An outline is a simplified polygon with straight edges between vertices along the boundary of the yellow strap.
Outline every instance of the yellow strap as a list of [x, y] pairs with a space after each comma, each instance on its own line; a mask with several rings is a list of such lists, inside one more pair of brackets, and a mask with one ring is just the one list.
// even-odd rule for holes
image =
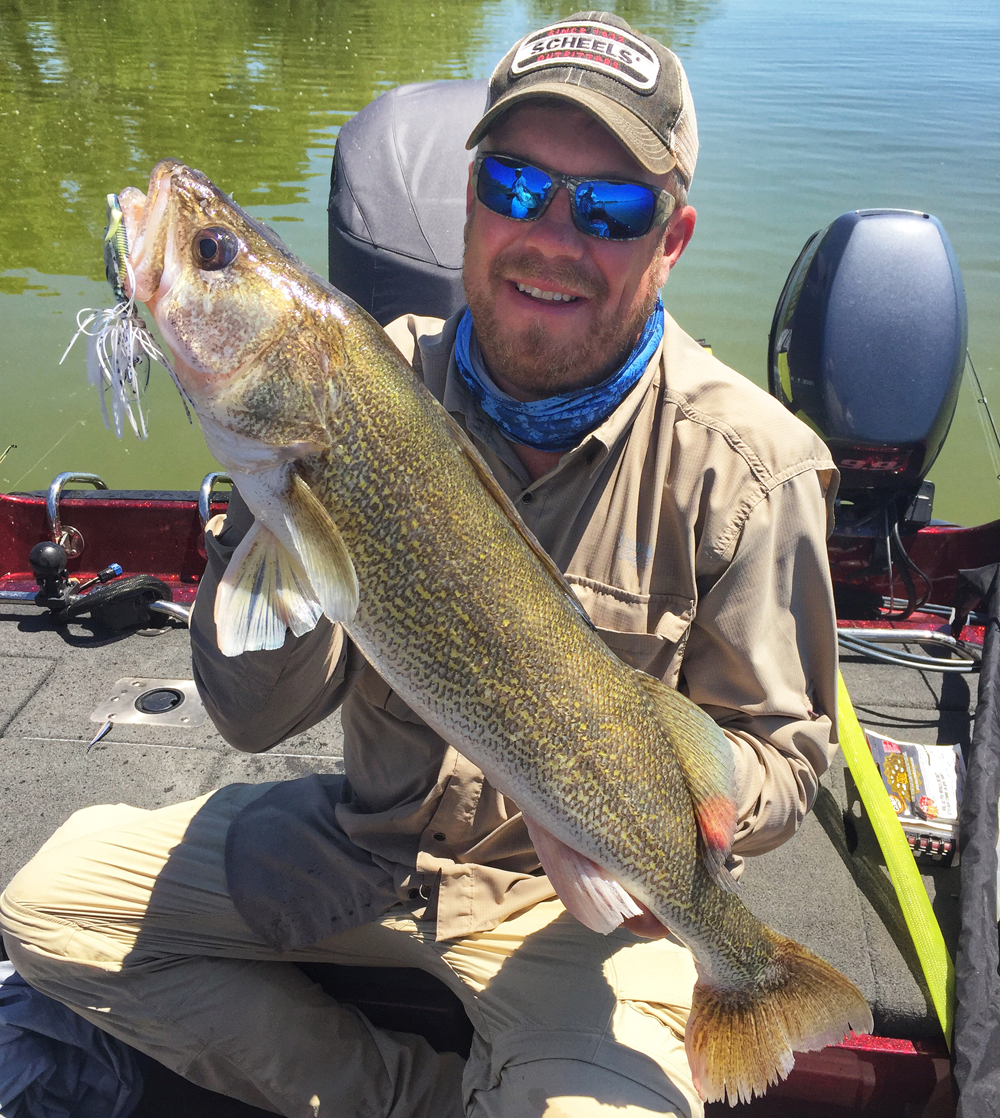
[[839, 672], [838, 711], [840, 744], [879, 843], [937, 1013], [947, 1043], [950, 1049], [954, 1008], [954, 966], [902, 827], [890, 802], [876, 764], [870, 752], [864, 732], [859, 723], [842, 676]]

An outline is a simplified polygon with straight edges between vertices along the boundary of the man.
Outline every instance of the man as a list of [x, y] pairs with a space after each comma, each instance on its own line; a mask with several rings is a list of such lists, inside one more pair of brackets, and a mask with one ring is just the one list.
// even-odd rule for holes
[[[540, 869], [518, 809], [413, 713], [328, 622], [275, 650], [226, 659], [217, 650], [212, 613], [215, 586], [253, 519], [237, 494], [208, 537], [210, 561], [191, 622], [195, 675], [218, 728], [238, 748], [261, 751], [342, 708], [347, 778], [322, 776], [265, 786], [230, 786], [200, 800], [163, 809], [93, 808], [73, 816], [5, 892], [1, 909], [11, 958], [31, 982], [197, 1082], [281, 1114], [434, 1118], [537, 1118], [700, 1114], [682, 1042], [695, 973], [689, 952], [646, 912], [606, 938], [589, 932], [566, 913]], [[663, 314], [658, 292], [694, 232], [695, 212], [686, 202], [697, 150], [694, 114], [684, 73], [675, 55], [608, 13], [583, 13], [516, 43], [492, 76], [489, 108], [468, 141], [480, 146], [470, 175], [464, 276], [469, 308], [447, 322], [407, 317], [388, 329], [416, 371], [466, 430], [615, 653], [684, 691], [717, 719], [732, 745], [739, 787], [736, 857], [768, 850], [789, 836], [810, 805], [830, 756], [836, 656], [824, 533], [835, 473], [825, 446], [770, 398], [713, 359]], [[419, 1037], [382, 1031], [320, 992], [289, 961], [415, 965], [436, 974], [462, 997], [477, 1032], [469, 1060], [434, 1053]]]

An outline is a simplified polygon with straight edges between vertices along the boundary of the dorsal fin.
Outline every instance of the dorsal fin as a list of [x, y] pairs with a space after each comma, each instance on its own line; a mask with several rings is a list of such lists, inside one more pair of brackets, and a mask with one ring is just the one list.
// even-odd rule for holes
[[724, 884], [732, 884], [728, 874], [721, 872], [729, 854], [737, 822], [735, 763], [730, 743], [717, 723], [698, 706], [672, 688], [642, 672], [636, 672], [637, 680], [647, 695], [665, 735], [671, 743], [691, 798], [705, 862], [710, 873]]
[[445, 413], [447, 423], [483, 486], [495, 500], [523, 541], [534, 554], [557, 587], [569, 600], [576, 611], [591, 630], [596, 628], [563, 574], [526, 525], [509, 497], [500, 486], [468, 435], [449, 413]]

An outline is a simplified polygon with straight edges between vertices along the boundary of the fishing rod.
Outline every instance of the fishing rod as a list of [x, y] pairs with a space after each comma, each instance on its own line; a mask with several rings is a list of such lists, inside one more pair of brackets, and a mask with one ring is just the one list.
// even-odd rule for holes
[[[997, 480], [1000, 481], [1000, 436], [980, 380], [971, 357], [971, 353], [967, 348], [966, 358], [974, 379], [978, 395], [978, 403], [982, 405], [986, 418], [985, 420], [981, 411], [980, 416], [987, 438], [990, 455]], [[991, 443], [989, 438], [991, 430], [993, 438]], [[987, 419], [989, 423], [989, 431], [986, 426]]]

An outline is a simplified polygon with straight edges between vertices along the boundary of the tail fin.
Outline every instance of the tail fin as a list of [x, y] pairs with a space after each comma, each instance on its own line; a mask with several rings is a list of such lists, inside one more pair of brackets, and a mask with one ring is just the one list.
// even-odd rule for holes
[[770, 931], [776, 941], [775, 978], [760, 986], [717, 988], [700, 981], [695, 985], [692, 1012], [687, 1026], [686, 1047], [697, 1089], [707, 1101], [748, 1102], [754, 1094], [763, 1095], [768, 1086], [786, 1077], [794, 1065], [794, 1052], [818, 1049], [841, 1040], [850, 1032], [869, 1033], [873, 1025], [871, 1012], [860, 990], [836, 969], [794, 941]]

